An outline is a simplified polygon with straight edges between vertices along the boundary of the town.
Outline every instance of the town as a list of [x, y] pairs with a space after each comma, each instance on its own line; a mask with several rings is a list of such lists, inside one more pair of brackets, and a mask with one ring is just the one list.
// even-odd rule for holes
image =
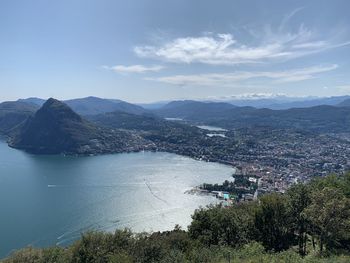
[[[264, 193], [275, 192], [284, 193], [291, 185], [299, 182], [305, 183], [314, 177], [327, 175], [333, 173], [342, 174], [350, 169], [350, 142], [346, 134], [321, 134], [312, 132], [293, 129], [272, 129], [269, 127], [256, 127], [231, 130], [220, 132], [223, 136], [207, 136], [205, 139], [205, 132], [201, 135], [191, 133], [190, 138], [183, 138], [187, 133], [181, 133], [182, 138], [175, 142], [164, 141], [155, 143], [158, 151], [166, 151], [184, 155], [203, 161], [217, 162], [233, 166], [236, 170], [236, 175], [244, 176], [247, 179], [252, 178], [256, 178], [258, 182], [256, 191], [259, 195]], [[167, 133], [170, 136], [177, 138], [176, 133], [180, 131], [173, 130]], [[245, 193], [253, 196], [256, 192], [247, 189]]]

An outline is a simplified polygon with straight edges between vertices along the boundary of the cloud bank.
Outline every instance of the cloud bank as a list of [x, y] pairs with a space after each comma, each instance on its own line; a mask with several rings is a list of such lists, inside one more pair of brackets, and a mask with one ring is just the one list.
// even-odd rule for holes
[[178, 75], [168, 76], [153, 78], [147, 78], [147, 80], [151, 80], [169, 84], [184, 86], [211, 86], [215, 87], [220, 86], [226, 86], [230, 87], [237, 84], [247, 80], [254, 79], [270, 79], [276, 83], [280, 83], [295, 82], [315, 78], [317, 74], [318, 74], [334, 70], [339, 66], [333, 63], [333, 65], [323, 66], [320, 65], [318, 66], [296, 69], [281, 71], [258, 71], [254, 72], [242, 71], [238, 71], [226, 73], [213, 73], [205, 74], [183, 75]]
[[140, 57], [157, 59], [162, 61], [178, 63], [200, 63], [214, 65], [226, 65], [245, 64], [262, 63], [280, 61], [285, 61], [321, 52], [326, 50], [343, 46], [350, 45], [350, 41], [344, 42], [338, 42], [331, 40], [333, 38], [321, 39], [317, 39], [315, 33], [301, 25], [296, 33], [272, 33], [271, 28], [267, 27], [264, 30], [264, 36], [256, 41], [256, 45], [244, 43], [240, 43], [232, 34], [221, 34], [196, 37], [190, 37], [178, 38], [168, 41], [161, 45], [157, 46], [136, 46], [134, 49], [135, 54]]

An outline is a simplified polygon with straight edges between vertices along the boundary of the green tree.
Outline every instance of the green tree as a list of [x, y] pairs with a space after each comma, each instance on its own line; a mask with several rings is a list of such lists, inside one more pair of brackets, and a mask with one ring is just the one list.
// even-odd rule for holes
[[274, 193], [267, 195], [263, 196], [260, 200], [260, 209], [257, 210], [255, 217], [255, 226], [258, 233], [258, 240], [261, 241], [264, 246], [267, 250], [280, 251], [286, 249], [290, 246], [293, 239], [293, 235], [290, 222], [290, 218], [288, 214], [287, 202], [285, 197], [280, 194]]
[[320, 191], [313, 192], [311, 205], [304, 211], [313, 226], [311, 234], [317, 236], [319, 241], [320, 252], [322, 253], [325, 247], [329, 250], [339, 247], [339, 240], [349, 237], [350, 225], [350, 200], [344, 196], [344, 194], [339, 189], [328, 187], [326, 187]]
[[248, 205], [235, 205], [228, 208], [224, 208], [220, 206], [212, 206], [205, 208], [197, 209], [192, 217], [192, 222], [189, 228], [189, 233], [192, 238], [196, 239], [209, 246], [212, 245], [221, 245], [238, 246], [247, 242], [251, 237], [251, 230], [254, 218], [251, 207], [255, 205], [246, 204]]
[[290, 188], [287, 192], [288, 208], [288, 212], [291, 223], [292, 231], [297, 235], [299, 251], [300, 255], [306, 255], [307, 235], [308, 226], [308, 222], [307, 218], [305, 214], [305, 209], [310, 205], [311, 201], [311, 193], [310, 189], [307, 185], [301, 184], [296, 184]]

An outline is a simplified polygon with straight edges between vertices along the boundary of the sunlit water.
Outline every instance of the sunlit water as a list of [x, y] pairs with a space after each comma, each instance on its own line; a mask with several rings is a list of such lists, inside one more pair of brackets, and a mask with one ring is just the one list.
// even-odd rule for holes
[[197, 126], [198, 128], [210, 131], [214, 131], [223, 132], [228, 130], [219, 127], [213, 126], [203, 125], [199, 125], [201, 126]]
[[79, 237], [81, 233], [89, 229], [111, 231], [117, 228], [128, 227], [138, 232], [143, 231], [159, 231], [172, 229], [177, 223], [186, 229], [191, 220], [190, 216], [196, 208], [216, 201], [213, 197], [184, 194], [185, 191], [204, 182], [215, 183], [220, 183], [229, 178], [234, 171], [231, 167], [213, 163], [200, 162], [189, 158], [167, 153], [143, 153], [121, 154], [86, 157], [40, 156], [31, 155], [21, 151], [9, 148], [5, 143], [0, 141], [0, 258], [6, 256], [11, 250], [29, 245], [37, 246], [60, 245], [66, 245]]

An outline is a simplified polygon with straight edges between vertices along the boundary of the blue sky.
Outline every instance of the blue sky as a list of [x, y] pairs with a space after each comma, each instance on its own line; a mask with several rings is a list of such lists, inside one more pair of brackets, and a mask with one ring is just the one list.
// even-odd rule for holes
[[285, 95], [290, 96], [326, 96], [350, 94], [350, 0], [331, 0], [288, 1], [272, 0], [267, 1], [203, 0], [130, 0], [126, 1], [98, 0], [23, 1], [15, 0], [2, 0], [0, 4], [0, 77], [1, 101], [33, 96], [46, 98], [51, 97], [62, 99], [81, 97], [92, 95], [101, 97], [118, 98], [133, 102], [146, 102], [176, 99], [225, 99], [256, 94], [263, 96]]

